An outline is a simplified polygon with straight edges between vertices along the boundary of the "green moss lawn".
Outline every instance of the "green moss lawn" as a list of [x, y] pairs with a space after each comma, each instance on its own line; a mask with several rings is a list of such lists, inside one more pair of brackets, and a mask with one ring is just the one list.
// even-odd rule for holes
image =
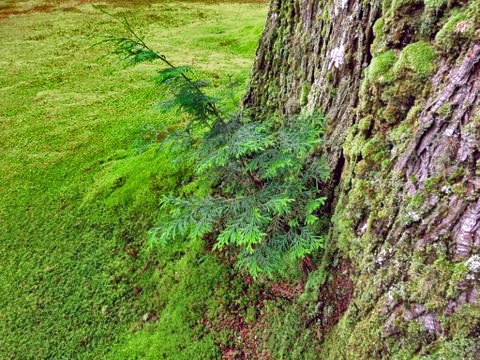
[[[156, 223], [158, 198], [165, 193], [201, 191], [187, 181], [190, 170], [188, 163], [178, 166], [175, 153], [159, 152], [154, 147], [140, 153], [136, 145], [140, 128], [146, 124], [158, 127], [182, 120], [157, 112], [153, 107], [160, 96], [150, 80], [160, 63], [127, 68], [111, 59], [98, 59], [106, 50], [92, 46], [106, 33], [123, 31], [113, 20], [93, 8], [90, 1], [31, 1], [0, 1], [0, 273], [0, 359], [96, 359], [100, 358], [205, 359], [218, 357], [218, 336], [202, 327], [204, 316], [215, 314], [224, 298], [228, 269], [198, 243], [178, 243], [165, 250], [146, 250], [146, 232]], [[245, 84], [252, 64], [256, 46], [265, 22], [266, 3], [219, 3], [111, 0], [103, 3], [110, 12], [125, 12], [150, 44], [177, 64], [191, 65], [212, 81], [216, 92], [222, 92], [230, 78]]]

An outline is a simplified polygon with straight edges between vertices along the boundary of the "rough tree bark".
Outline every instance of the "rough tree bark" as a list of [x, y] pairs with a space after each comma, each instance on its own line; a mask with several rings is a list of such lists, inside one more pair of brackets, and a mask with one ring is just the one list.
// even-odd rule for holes
[[[318, 300], [336, 277], [335, 270], [349, 268], [348, 280], [355, 290], [332, 327], [325, 328], [319, 358], [410, 358], [427, 354], [447, 359], [480, 358], [480, 29], [480, 1], [439, 0], [273, 0], [259, 49], [245, 105], [256, 113], [278, 113], [286, 115], [302, 112], [320, 111], [327, 115], [327, 154], [333, 175], [332, 225], [329, 242], [330, 279], [319, 289]], [[327, 304], [317, 303], [317, 314]]]

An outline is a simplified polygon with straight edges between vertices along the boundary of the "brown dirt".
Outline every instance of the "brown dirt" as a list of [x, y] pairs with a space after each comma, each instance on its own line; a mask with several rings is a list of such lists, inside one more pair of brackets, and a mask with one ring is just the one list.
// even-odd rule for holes
[[[251, 322], [247, 322], [239, 310], [234, 305], [218, 316], [215, 320], [211, 321], [205, 319], [204, 323], [207, 328], [219, 332], [226, 329], [230, 330], [235, 336], [231, 344], [227, 346], [219, 344], [223, 360], [274, 360], [267, 351], [258, 348], [259, 341], [257, 335], [263, 333], [266, 325], [265, 318], [259, 318]], [[261, 313], [265, 303], [269, 300], [282, 299], [292, 302], [296, 300], [303, 292], [305, 283], [301, 280], [294, 283], [285, 282], [279, 283], [274, 283], [270, 282], [263, 287], [249, 306], [257, 308], [257, 313]], [[245, 276], [244, 281], [246, 288], [253, 285], [254, 281], [251, 277]]]
[[37, 5], [33, 7], [29, 8], [22, 8], [20, 3], [16, 2], [14, 3], [9, 3], [10, 6], [5, 7], [0, 9], [0, 20], [8, 17], [12, 15], [20, 15], [38, 12], [41, 13], [45, 13], [50, 11], [54, 8], [52, 5], [44, 4]]
[[[32, 7], [23, 7], [22, 3], [26, 1], [19, 0], [12, 2], [8, 2], [4, 7], [0, 7], [0, 20], [7, 18], [13, 15], [20, 15], [36, 13], [47, 13], [59, 8], [59, 5], [63, 2], [60, 0], [46, 0]], [[107, 3], [113, 6], [118, 6], [122, 7], [131, 6], [135, 6], [152, 4], [158, 2], [154, 0], [75, 0], [73, 6], [65, 7], [62, 8], [63, 11], [72, 12], [78, 11], [75, 6], [89, 3], [96, 4]], [[189, 0], [191, 2], [211, 4], [224, 3], [267, 3], [267, 0]], [[171, 0], [171, 2], [177, 1], [182, 2], [181, 0]]]

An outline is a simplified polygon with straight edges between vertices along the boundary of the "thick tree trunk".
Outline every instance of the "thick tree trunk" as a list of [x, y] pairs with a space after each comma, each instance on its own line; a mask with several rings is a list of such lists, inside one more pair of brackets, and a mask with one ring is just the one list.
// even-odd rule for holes
[[[334, 327], [325, 328], [320, 358], [411, 358], [415, 355], [437, 354], [442, 358], [480, 358], [480, 39], [480, 1], [430, 0], [273, 0], [264, 34], [259, 47], [250, 89], [245, 99], [245, 105], [258, 113], [290, 114], [317, 111], [327, 114], [327, 154], [334, 178], [332, 184], [335, 194], [332, 204], [332, 227], [329, 241], [330, 261], [335, 257], [336, 268], [332, 264], [330, 280], [320, 289], [318, 298], [338, 280], [335, 269], [351, 269], [347, 275], [354, 290]], [[317, 310], [327, 305], [322, 301]]]

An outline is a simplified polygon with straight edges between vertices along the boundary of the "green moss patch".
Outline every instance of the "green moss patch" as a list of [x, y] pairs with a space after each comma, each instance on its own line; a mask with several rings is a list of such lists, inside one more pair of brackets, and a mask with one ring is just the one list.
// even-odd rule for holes
[[435, 59], [436, 58], [435, 49], [432, 45], [424, 41], [420, 41], [406, 46], [400, 54], [399, 58], [394, 67], [394, 72], [398, 75], [402, 74], [406, 71], [410, 71], [414, 72], [418, 79], [422, 79], [429, 78], [436, 68]]

